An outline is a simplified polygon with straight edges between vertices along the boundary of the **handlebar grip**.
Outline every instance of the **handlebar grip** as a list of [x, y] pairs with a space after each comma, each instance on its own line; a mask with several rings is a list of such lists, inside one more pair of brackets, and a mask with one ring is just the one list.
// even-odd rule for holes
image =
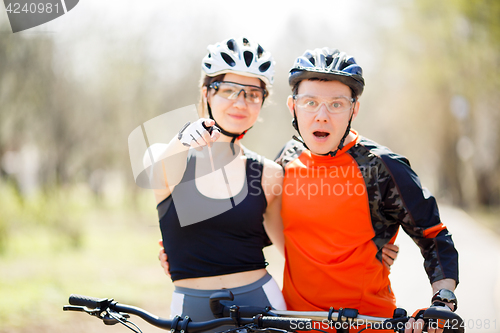
[[272, 317], [270, 316], [263, 316], [257, 318], [258, 322], [258, 326], [264, 328], [275, 328], [282, 329], [290, 331], [290, 330], [295, 331], [295, 330], [306, 331], [310, 331], [313, 327], [312, 319], [298, 318]]
[[424, 319], [429, 319], [444, 320], [447, 322], [446, 326], [443, 331], [445, 333], [451, 333], [453, 332], [464, 333], [464, 326], [463, 319], [457, 314], [448, 310], [442, 309], [439, 307], [430, 307], [426, 309], [423, 315]]
[[69, 302], [71, 305], [80, 306], [84, 306], [90, 309], [94, 309], [100, 306], [100, 305], [103, 301], [107, 301], [107, 299], [100, 299], [93, 297], [86, 296], [74, 294], [71, 294], [69, 298]]

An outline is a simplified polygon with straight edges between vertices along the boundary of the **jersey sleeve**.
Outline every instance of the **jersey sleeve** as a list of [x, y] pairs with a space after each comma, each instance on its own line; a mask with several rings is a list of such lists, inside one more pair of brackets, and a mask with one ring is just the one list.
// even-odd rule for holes
[[441, 221], [436, 200], [428, 190], [422, 186], [419, 178], [411, 168], [408, 160], [400, 155], [391, 153], [380, 156], [387, 168], [387, 174], [382, 176], [383, 181], [381, 186], [382, 204], [383, 215], [389, 220], [397, 221], [419, 247], [424, 259], [424, 266], [431, 284], [439, 280], [447, 278], [454, 279], [458, 285], [458, 253], [454, 245], [451, 234]]

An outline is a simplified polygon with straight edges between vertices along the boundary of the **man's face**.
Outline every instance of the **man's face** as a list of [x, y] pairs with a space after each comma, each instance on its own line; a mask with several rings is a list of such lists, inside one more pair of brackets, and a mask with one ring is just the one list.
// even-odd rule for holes
[[[345, 100], [349, 102], [351, 98], [351, 89], [346, 85], [338, 81], [317, 81], [305, 80], [300, 82], [298, 89], [297, 96], [301, 96], [302, 100], [295, 100], [290, 96], [288, 99], [288, 106], [292, 115], [295, 109], [298, 125], [302, 138], [313, 153], [320, 154], [325, 154], [336, 149], [346, 130], [352, 111], [354, 120], [359, 110], [359, 102], [350, 104], [339, 111], [334, 108], [338, 105], [334, 102], [338, 100]], [[311, 108], [306, 107], [306, 105], [319, 105], [319, 109]]]

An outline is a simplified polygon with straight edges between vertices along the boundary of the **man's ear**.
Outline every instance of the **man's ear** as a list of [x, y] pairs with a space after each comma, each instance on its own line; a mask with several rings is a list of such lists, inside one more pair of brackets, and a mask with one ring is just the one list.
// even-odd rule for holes
[[360, 102], [357, 100], [355, 103], [353, 113], [352, 120], [354, 120], [357, 116], [359, 112]]
[[287, 101], [287, 105], [290, 112], [293, 117], [294, 115], [294, 101], [292, 96], [290, 96], [292, 95], [288, 96]]

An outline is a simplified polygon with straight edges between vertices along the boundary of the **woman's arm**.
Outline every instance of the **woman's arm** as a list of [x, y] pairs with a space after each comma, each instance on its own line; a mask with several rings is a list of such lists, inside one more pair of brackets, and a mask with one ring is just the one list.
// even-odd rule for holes
[[149, 169], [150, 177], [150, 184], [154, 191], [157, 203], [161, 202], [170, 195], [173, 189], [182, 179], [186, 168], [188, 151], [192, 147], [198, 150], [204, 146], [216, 141], [220, 135], [220, 131], [214, 130], [211, 134], [205, 129], [214, 126], [215, 121], [210, 119], [200, 119], [182, 129], [179, 135], [174, 137], [168, 144], [154, 144], [149, 147], [144, 156], [143, 162], [145, 169]]
[[264, 164], [262, 182], [262, 186], [264, 190], [268, 204], [264, 216], [264, 226], [267, 233], [272, 242], [284, 257], [284, 242], [283, 225], [281, 217], [281, 197], [283, 182], [283, 177], [284, 173], [282, 168], [277, 164], [267, 159], [264, 159]]

